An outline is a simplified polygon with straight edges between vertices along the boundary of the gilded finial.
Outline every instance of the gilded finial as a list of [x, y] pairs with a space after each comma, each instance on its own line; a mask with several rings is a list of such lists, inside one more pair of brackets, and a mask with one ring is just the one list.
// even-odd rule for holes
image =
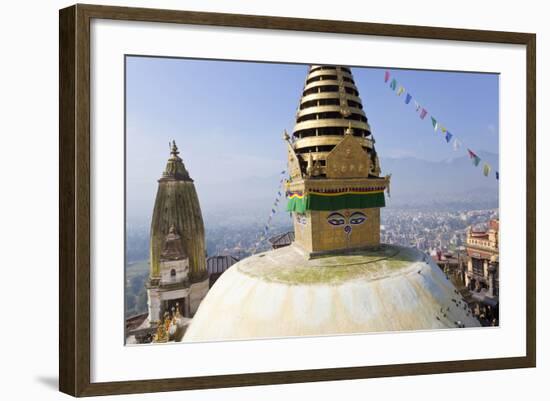
[[286, 129], [285, 128], [283, 135], [283, 139], [288, 142], [290, 138], [290, 136], [288, 134]]

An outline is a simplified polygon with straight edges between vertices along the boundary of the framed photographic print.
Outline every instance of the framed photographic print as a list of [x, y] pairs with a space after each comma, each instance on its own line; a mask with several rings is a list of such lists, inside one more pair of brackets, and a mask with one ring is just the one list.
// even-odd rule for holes
[[115, 394], [532, 367], [536, 361], [535, 266], [535, 34], [84, 5], [60, 10], [60, 391], [76, 396]]

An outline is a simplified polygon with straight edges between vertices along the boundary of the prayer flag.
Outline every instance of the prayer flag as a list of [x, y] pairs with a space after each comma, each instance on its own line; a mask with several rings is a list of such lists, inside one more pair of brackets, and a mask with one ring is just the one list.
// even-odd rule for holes
[[412, 97], [408, 92], [405, 99], [405, 103], [408, 104], [409, 104], [412, 98]]
[[453, 148], [455, 151], [459, 149], [461, 145], [460, 141], [459, 140], [455, 138], [455, 139], [453, 143]]
[[442, 133], [446, 133], [447, 131], [447, 130], [444, 126], [440, 125], [440, 126]]
[[477, 166], [478, 166], [481, 160], [474, 152], [469, 149], [467, 149], [468, 151], [468, 153], [473, 162], [474, 165]]
[[420, 114], [420, 118], [423, 119], [425, 118], [427, 114], [427, 110], [424, 108], [422, 108], [422, 110]]
[[421, 106], [420, 105], [416, 100], [415, 102], [415, 106], [416, 112], [418, 112]]
[[496, 179], [499, 180], [499, 172], [497, 171], [496, 170], [495, 175]]
[[435, 131], [437, 131], [438, 124], [435, 118], [432, 116], [431, 118], [432, 124], [434, 128]]
[[395, 90], [396, 89], [397, 81], [394, 79], [393, 78], [390, 84], [390, 88], [393, 90]]
[[385, 71], [385, 75], [384, 82], [387, 82], [389, 80], [390, 76], [390, 75], [389, 71]]
[[491, 168], [489, 164], [485, 163], [484, 162], [483, 170], [483, 174], [486, 176], [488, 176], [490, 172]]
[[448, 131], [447, 132], [445, 136], [445, 139], [448, 144], [450, 142], [453, 135]]
[[399, 96], [406, 90], [401, 86], [400, 86], [397, 92], [397, 95]]

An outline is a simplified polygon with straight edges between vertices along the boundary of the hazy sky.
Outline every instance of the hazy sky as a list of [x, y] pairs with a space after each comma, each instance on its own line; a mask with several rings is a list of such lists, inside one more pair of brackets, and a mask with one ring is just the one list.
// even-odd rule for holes
[[[308, 69], [306, 65], [277, 64], [138, 57], [127, 57], [127, 209], [129, 218], [151, 213], [157, 183], [168, 156], [168, 141], [175, 138], [185, 164], [195, 181], [203, 210], [224, 204], [224, 196], [236, 196], [228, 190], [237, 182], [245, 182], [244, 187], [260, 192], [271, 186], [261, 185], [267, 181], [276, 185], [277, 174], [286, 167], [286, 153], [282, 135], [284, 129], [292, 132], [296, 111]], [[395, 78], [432, 114], [465, 144], [475, 150], [498, 153], [498, 75], [400, 70], [388, 69]], [[384, 69], [353, 67], [352, 71], [373, 133], [384, 170], [383, 158], [413, 157], [434, 161], [464, 156], [465, 148], [456, 153], [440, 133], [434, 133], [429, 117], [422, 121], [414, 111], [414, 102], [404, 105], [405, 94], [397, 97], [384, 82]], [[255, 194], [243, 194], [243, 198], [253, 198]]]

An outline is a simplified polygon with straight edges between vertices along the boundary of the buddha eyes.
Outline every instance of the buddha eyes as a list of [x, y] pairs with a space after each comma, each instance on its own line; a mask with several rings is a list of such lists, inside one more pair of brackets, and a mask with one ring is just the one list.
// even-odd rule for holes
[[334, 214], [329, 215], [327, 219], [329, 224], [334, 225], [332, 226], [337, 226], [345, 224], [345, 217], [342, 215], [336, 213], [332, 213]]
[[[327, 222], [334, 226], [338, 226], [346, 224], [346, 220], [347, 220], [345, 216], [339, 213], [331, 213], [327, 218]], [[348, 218], [348, 223], [352, 225], [358, 225], [363, 223], [366, 219], [366, 215], [360, 212], [355, 212]]]
[[363, 223], [366, 219], [365, 217], [357, 217], [355, 218], [350, 218], [349, 224], [355, 225]]
[[355, 225], [362, 224], [366, 219], [366, 215], [360, 212], [355, 212], [350, 216], [349, 223], [353, 225]]

